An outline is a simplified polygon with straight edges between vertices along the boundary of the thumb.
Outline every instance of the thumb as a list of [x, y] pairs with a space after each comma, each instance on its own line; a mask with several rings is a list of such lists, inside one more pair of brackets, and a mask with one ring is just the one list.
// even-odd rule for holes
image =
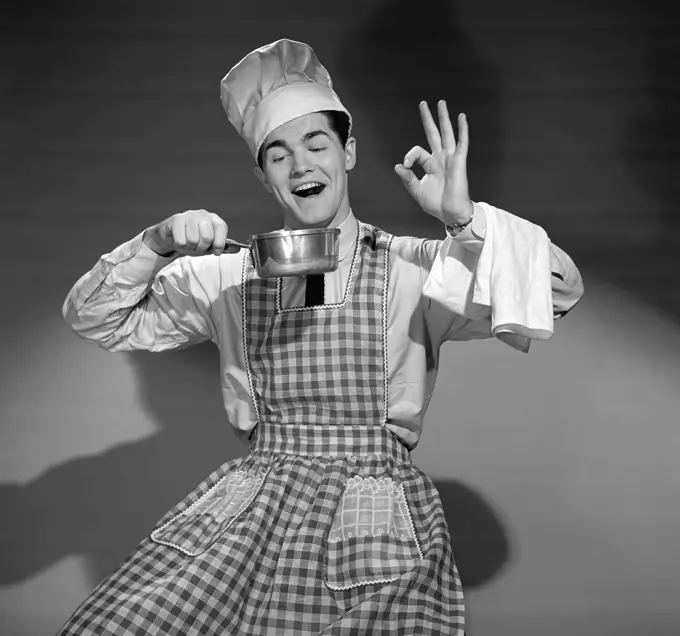
[[404, 185], [411, 194], [414, 194], [419, 184], [419, 181], [412, 170], [407, 168], [402, 164], [398, 164], [393, 168], [402, 181]]

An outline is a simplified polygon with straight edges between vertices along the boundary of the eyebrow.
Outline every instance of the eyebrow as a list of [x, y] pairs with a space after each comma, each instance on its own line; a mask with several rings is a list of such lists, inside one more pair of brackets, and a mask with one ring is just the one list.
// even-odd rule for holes
[[[307, 133], [302, 137], [302, 141], [305, 142], [310, 140], [318, 136], [322, 135], [330, 139], [330, 136], [325, 131], [321, 130], [316, 130]], [[278, 147], [285, 148], [286, 144], [283, 140], [278, 139], [270, 142], [265, 147], [263, 152], [266, 153], [269, 149]]]

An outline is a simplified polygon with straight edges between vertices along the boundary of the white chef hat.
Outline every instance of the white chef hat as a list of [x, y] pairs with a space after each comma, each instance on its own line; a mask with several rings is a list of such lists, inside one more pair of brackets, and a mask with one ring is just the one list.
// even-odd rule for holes
[[319, 61], [311, 47], [303, 43], [286, 39], [281, 39], [251, 52], [232, 68], [221, 81], [221, 102], [230, 122], [245, 141], [256, 161], [261, 146], [268, 134], [279, 126], [306, 114], [328, 110], [344, 112], [348, 117], [351, 129], [351, 116], [334, 91], [329, 73]]

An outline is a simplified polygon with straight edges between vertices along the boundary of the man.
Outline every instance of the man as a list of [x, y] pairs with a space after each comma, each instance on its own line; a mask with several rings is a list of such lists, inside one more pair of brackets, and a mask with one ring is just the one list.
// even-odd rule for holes
[[[308, 45], [281, 39], [246, 56], [222, 80], [222, 102], [228, 117], [250, 149], [258, 179], [282, 208], [286, 228], [338, 227], [341, 231], [339, 268], [323, 277], [258, 278], [246, 253], [225, 249], [228, 230], [225, 220], [202, 209], [175, 214], [107, 254], [74, 286], [64, 305], [64, 316], [78, 334], [111, 351], [172, 349], [211, 339], [220, 349], [224, 404], [230, 423], [251, 448], [246, 457], [224, 464], [169, 512], [122, 566], [95, 590], [69, 621], [61, 634], [463, 634], [463, 598], [439, 497], [431, 481], [411, 463], [410, 451], [417, 444], [436, 376], [440, 344], [447, 341], [495, 336], [525, 352], [531, 340], [552, 336], [553, 320], [569, 311], [582, 295], [581, 279], [571, 260], [537, 226], [489, 205], [470, 202], [466, 171], [468, 127], [464, 114], [458, 117], [458, 142], [444, 102], [438, 104], [439, 129], [425, 103], [419, 107], [430, 151], [415, 146], [394, 169], [422, 209], [444, 223], [448, 237], [440, 241], [393, 236], [356, 220], [349, 204], [348, 174], [356, 164], [356, 140], [351, 137], [351, 117], [332, 89], [330, 78]], [[412, 170], [420, 165], [426, 174], [419, 180]]]

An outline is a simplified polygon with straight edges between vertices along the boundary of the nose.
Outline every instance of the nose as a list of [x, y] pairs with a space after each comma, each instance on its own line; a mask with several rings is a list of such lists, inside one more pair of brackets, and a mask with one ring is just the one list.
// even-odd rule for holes
[[293, 160], [291, 168], [291, 173], [293, 177], [299, 177], [313, 170], [310, 154], [306, 149], [293, 153]]

